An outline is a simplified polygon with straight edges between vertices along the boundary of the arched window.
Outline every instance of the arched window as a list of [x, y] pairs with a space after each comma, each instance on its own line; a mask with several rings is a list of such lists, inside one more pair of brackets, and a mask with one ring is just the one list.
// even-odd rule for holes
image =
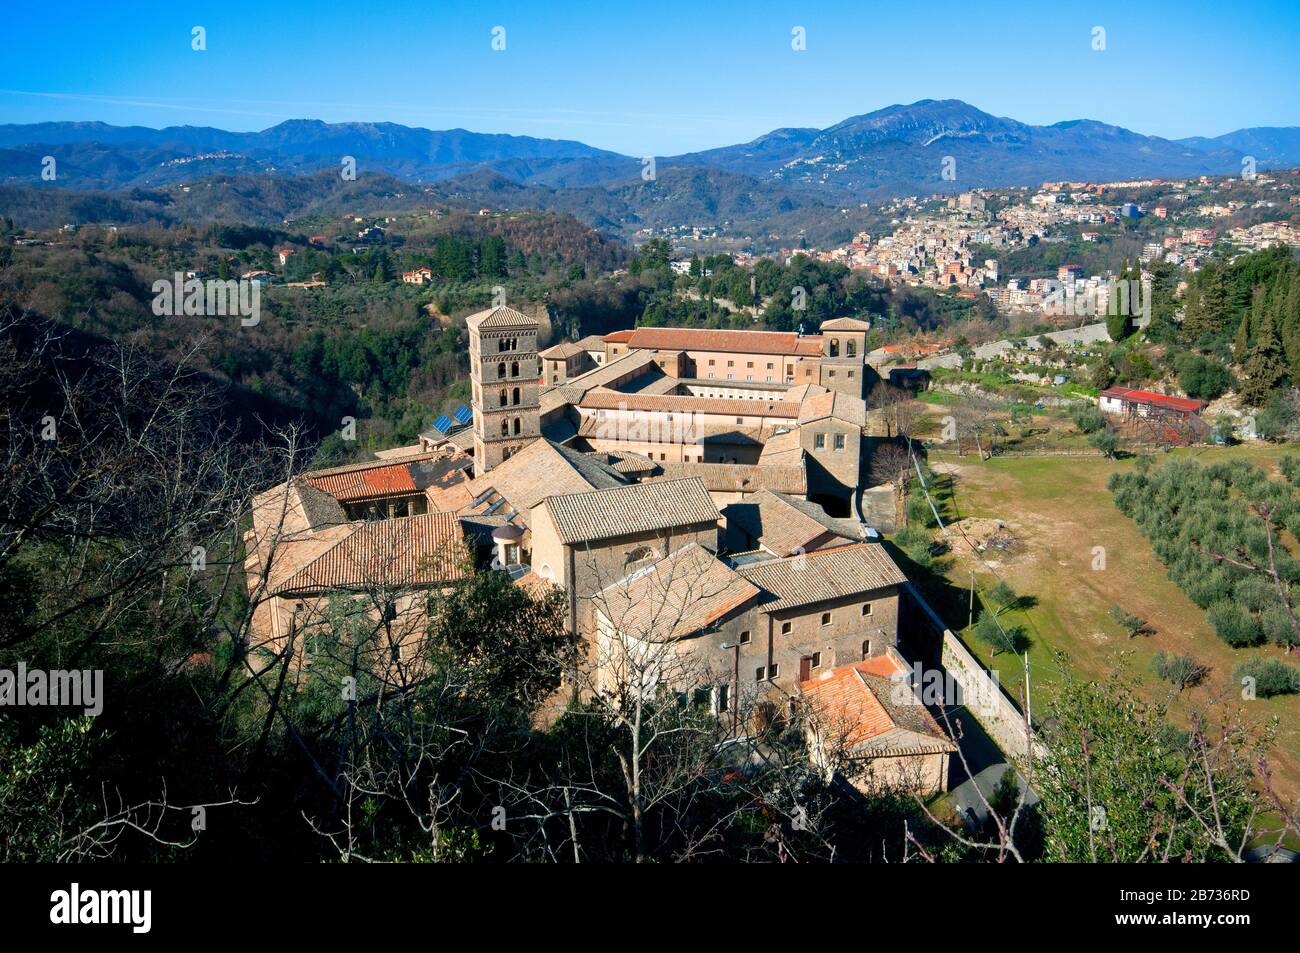
[[519, 376], [519, 364], [517, 361], [511, 363], [510, 377], [514, 378]]
[[834, 339], [832, 338], [829, 343], [829, 357], [837, 357], [839, 352], [839, 344], [838, 339]]
[[850, 339], [846, 343], [846, 352], [847, 356], [852, 357], [856, 356], [856, 345], [855, 341]]
[[519, 435], [521, 432], [521, 418], [515, 417], [513, 425], [513, 431], [515, 435]]
[[521, 391], [519, 387], [515, 387], [512, 392], [512, 404], [516, 405], [520, 404], [521, 400]]
[[501, 436], [509, 436], [509, 419], [503, 419], [501, 423]]
[[498, 364], [498, 378], [503, 380], [506, 376], [506, 365], [503, 363]]
[[499, 396], [499, 405], [503, 406], [507, 405], [508, 401], [508, 393], [506, 389], [501, 389]]

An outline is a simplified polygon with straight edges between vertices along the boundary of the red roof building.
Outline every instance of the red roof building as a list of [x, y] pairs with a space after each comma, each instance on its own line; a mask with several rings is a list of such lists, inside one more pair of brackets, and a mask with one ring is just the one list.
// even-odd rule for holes
[[1137, 414], [1144, 416], [1153, 414], [1164, 414], [1185, 417], [1198, 414], [1207, 405], [1204, 401], [1177, 397], [1141, 390], [1119, 387], [1112, 387], [1100, 393], [1098, 399], [1099, 408], [1105, 413]]

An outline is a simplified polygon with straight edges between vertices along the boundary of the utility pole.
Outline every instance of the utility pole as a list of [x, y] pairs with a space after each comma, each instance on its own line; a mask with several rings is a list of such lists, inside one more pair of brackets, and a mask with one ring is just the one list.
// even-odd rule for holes
[[1032, 730], [1032, 706], [1030, 692], [1030, 672], [1027, 651], [1023, 652], [1025, 680], [1025, 695], [1026, 719], [1029, 726]]
[[971, 570], [971, 581], [969, 597], [968, 627], [973, 624], [973, 610], [974, 600], [975, 578], [975, 574], [974, 570]]

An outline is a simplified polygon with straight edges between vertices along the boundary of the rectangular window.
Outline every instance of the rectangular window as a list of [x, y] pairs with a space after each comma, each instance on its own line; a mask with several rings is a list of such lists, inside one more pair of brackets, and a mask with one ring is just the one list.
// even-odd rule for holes
[[752, 633], [748, 630], [740, 632], [739, 641], [740, 644], [749, 644], [752, 639]]
[[754, 366], [754, 362], [750, 361], [746, 364], [746, 368], [752, 369]]
[[782, 623], [781, 628], [781, 634], [786, 635], [791, 633], [792, 624], [789, 620]]
[[717, 686], [715, 694], [715, 713], [724, 712], [730, 710], [730, 686], [726, 684], [721, 684]]
[[845, 449], [845, 436], [842, 434], [836, 434], [834, 437], [834, 449], [837, 451], [841, 451]]
[[735, 419], [735, 423], [738, 424], [743, 424], [743, 417], [736, 417]]
[[821, 664], [821, 653], [819, 652], [813, 652], [810, 659], [812, 668], [818, 668]]
[[765, 667], [761, 666], [756, 668], [756, 682], [761, 682], [765, 679], [766, 671]]
[[821, 626], [828, 626], [832, 624], [832, 613], [828, 612], [824, 612], [821, 616]]
[[872, 607], [871, 603], [865, 603], [862, 607], [861, 613], [863, 617], [870, 616], [872, 612]]
[[779, 677], [779, 663], [773, 663], [768, 670], [768, 676], [770, 680]]
[[774, 369], [774, 365], [772, 362], [768, 362], [766, 366], [766, 369], [770, 371]]
[[862, 643], [862, 658], [865, 659], [869, 658], [871, 649], [871, 644], [870, 640], [864, 640]]
[[713, 359], [709, 359], [708, 362], [708, 366], [714, 366], [715, 364], [715, 360]]
[[814, 449], [820, 450], [825, 449], [825, 435], [819, 433], [814, 436]]
[[834, 378], [835, 376], [835, 371], [831, 369], [828, 373], [829, 378]]

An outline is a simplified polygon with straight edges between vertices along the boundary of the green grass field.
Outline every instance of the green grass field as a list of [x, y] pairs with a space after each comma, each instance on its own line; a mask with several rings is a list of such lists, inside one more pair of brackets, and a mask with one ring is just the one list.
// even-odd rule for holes
[[[1191, 656], [1211, 668], [1206, 683], [1175, 698], [1172, 707], [1176, 718], [1217, 690], [1235, 697], [1240, 693], [1232, 678], [1232, 667], [1253, 652], [1284, 658], [1281, 649], [1271, 646], [1243, 650], [1230, 648], [1214, 635], [1203, 614], [1168, 578], [1164, 567], [1136, 526], [1116, 509], [1105, 486], [1110, 473], [1134, 467], [1134, 461], [1084, 457], [1005, 458], [988, 461], [935, 453], [929, 463], [941, 474], [938, 489], [948, 519], [972, 517], [1004, 520], [1016, 542], [1006, 553], [991, 550], [981, 558], [993, 562], [990, 568], [957, 545], [940, 566], [951, 587], [939, 595], [937, 607], [956, 631], [967, 623], [965, 593], [975, 570], [978, 589], [986, 589], [1003, 577], [1022, 595], [1033, 597], [1033, 607], [1004, 613], [1003, 622], [1024, 624], [1033, 643], [1028, 651], [1035, 712], [1041, 711], [1062, 671], [1056, 653], [1064, 655], [1064, 665], [1085, 678], [1100, 679], [1116, 668], [1126, 667], [1154, 698], [1167, 698], [1172, 690], [1148, 670], [1156, 650]], [[1247, 720], [1260, 726], [1275, 716], [1281, 725], [1271, 754], [1278, 791], [1294, 798], [1300, 791], [1300, 695], [1239, 703]], [[967, 633], [962, 636], [1016, 697], [1022, 694], [1024, 667], [1021, 657], [1003, 651], [990, 657], [989, 648]], [[1248, 447], [1188, 449], [1173, 452], [1210, 462], [1241, 456], [1269, 469], [1284, 448], [1258, 445]], [[1131, 638], [1109, 616], [1113, 604], [1148, 621], [1151, 633]]]

